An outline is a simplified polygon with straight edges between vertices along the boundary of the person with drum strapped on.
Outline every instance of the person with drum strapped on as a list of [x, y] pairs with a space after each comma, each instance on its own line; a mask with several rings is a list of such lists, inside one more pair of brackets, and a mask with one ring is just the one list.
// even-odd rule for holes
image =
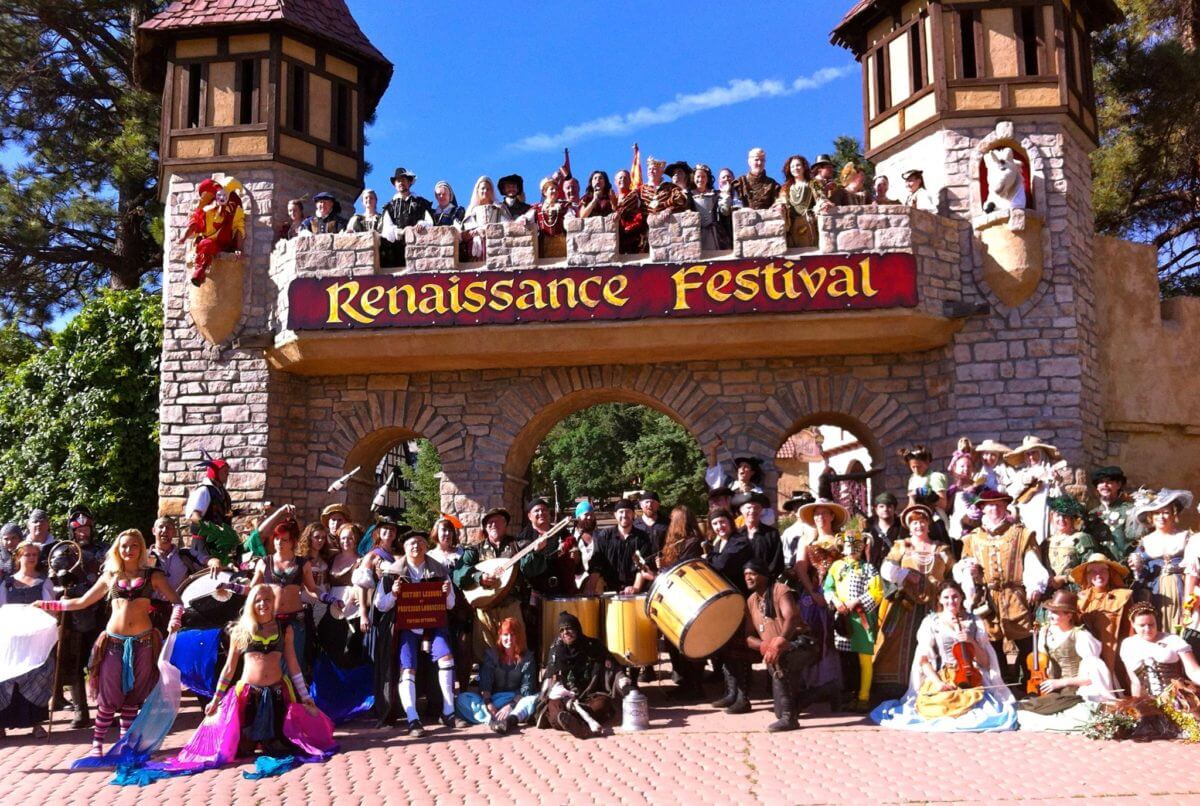
[[[568, 573], [558, 574], [555, 561], [560, 559], [560, 542], [557, 537], [544, 541], [540, 548], [531, 553], [545, 554], [545, 566], [541, 572], [523, 571], [523, 577], [528, 584], [528, 594], [522, 601], [523, 619], [529, 644], [536, 657], [542, 657], [546, 648], [541, 645], [542, 617], [543, 598], [571, 595], [574, 591], [574, 578]], [[548, 534], [552, 527], [550, 502], [542, 497], [534, 497], [526, 506], [527, 523], [517, 535], [516, 548], [522, 550]]]
[[33, 605], [48, 612], [67, 612], [83, 610], [100, 602], [107, 593], [112, 610], [106, 627], [93, 648], [88, 673], [89, 686], [98, 704], [90, 757], [103, 756], [102, 743], [115, 717], [119, 715], [122, 734], [127, 732], [141, 706], [158, 680], [157, 661], [162, 637], [150, 622], [151, 592], [156, 591], [174, 605], [168, 630], [177, 632], [182, 622], [183, 607], [177, 594], [170, 587], [164, 574], [151, 566], [144, 538], [138, 530], [130, 529], [121, 533], [108, 551], [102, 575], [84, 596], [53, 601], [39, 600]]
[[507, 533], [511, 518], [507, 509], [496, 507], [485, 512], [482, 519], [482, 536], [465, 547], [460, 565], [453, 573], [453, 582], [464, 595], [479, 589], [499, 591], [499, 595], [482, 606], [475, 606], [472, 633], [473, 656], [482, 659], [486, 652], [498, 647], [498, 633], [501, 623], [510, 618], [520, 623], [523, 632], [528, 635], [521, 602], [529, 597], [527, 578], [541, 576], [547, 568], [547, 558], [544, 552], [536, 550], [529, 552], [519, 560], [507, 590], [501, 590], [503, 579], [483, 572], [477, 567], [482, 563], [498, 559], [509, 559], [516, 555], [522, 546]]
[[771, 677], [775, 721], [767, 727], [770, 732], [790, 731], [798, 727], [798, 689], [803, 686], [802, 680], [805, 669], [815, 662], [818, 652], [801, 618], [796, 594], [785, 583], [773, 580], [763, 562], [752, 558], [744, 566], [745, 585], [748, 591], [743, 629], [739, 634], [748, 649], [760, 654]]
[[[672, 510], [665, 535], [663, 548], [660, 557], [660, 566], [666, 569], [686, 560], [702, 559], [704, 540], [695, 517], [687, 507], [680, 505]], [[680, 684], [668, 696], [677, 701], [695, 701], [703, 698], [703, 673], [705, 662], [688, 659], [668, 640], [667, 649], [675, 672], [680, 678]]]
[[[708, 520], [712, 535], [710, 542], [713, 548], [707, 560], [711, 567], [745, 596], [748, 592], [744, 571], [746, 564], [754, 558], [753, 547], [743, 533], [734, 531], [734, 516], [730, 510], [721, 508], [710, 511]], [[751, 668], [755, 655], [749, 652], [739, 635], [735, 635], [715, 656], [725, 684], [724, 695], [710, 704], [715, 708], [720, 708], [731, 714], [747, 713], [751, 710], [748, 693]]]
[[[623, 498], [613, 507], [617, 525], [600, 530], [595, 537], [596, 548], [593, 556], [592, 567], [600, 573], [604, 580], [604, 591], [628, 596], [642, 593], [654, 579], [654, 568], [648, 563], [659, 553], [650, 535], [635, 522], [636, 507], [632, 501]], [[636, 685], [641, 674], [640, 669], [635, 667], [628, 670], [630, 681]]]

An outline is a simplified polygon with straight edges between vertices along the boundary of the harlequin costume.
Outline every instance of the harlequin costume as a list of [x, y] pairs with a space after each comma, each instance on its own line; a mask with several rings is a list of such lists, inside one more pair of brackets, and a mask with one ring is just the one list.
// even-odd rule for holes
[[223, 186], [212, 178], [201, 181], [197, 189], [201, 201], [190, 216], [183, 240], [191, 239], [194, 245], [193, 271], [190, 282], [198, 286], [204, 282], [208, 270], [217, 253], [238, 251], [245, 237], [245, 216], [240, 197], [236, 191], [242, 187], [235, 179]]
[[861, 534], [847, 533], [845, 537], [846, 556], [833, 562], [824, 580], [824, 589], [827, 600], [835, 608], [843, 606], [850, 610], [847, 614], [838, 616], [835, 622], [834, 646], [839, 652], [854, 653], [858, 656], [860, 674], [860, 686], [858, 694], [858, 708], [864, 708], [869, 698], [872, 681], [874, 647], [877, 637], [879, 604], [882, 599], [882, 580], [876, 568], [853, 555], [856, 550], [861, 553], [863, 542]]

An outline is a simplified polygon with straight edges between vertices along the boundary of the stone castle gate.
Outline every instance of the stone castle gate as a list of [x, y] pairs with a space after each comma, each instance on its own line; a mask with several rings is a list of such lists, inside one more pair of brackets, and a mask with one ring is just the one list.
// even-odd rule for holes
[[[417, 436], [432, 440], [444, 465], [443, 506], [473, 524], [490, 505], [520, 510], [532, 451], [555, 424], [573, 411], [610, 400], [644, 404], [672, 416], [705, 447], [720, 435], [733, 451], [764, 457], [768, 487], [777, 477], [771, 458], [792, 433], [815, 422], [842, 425], [860, 437], [890, 489], [901, 489], [906, 471], [894, 457], [900, 446], [921, 440], [946, 457], [960, 435], [1016, 441], [1033, 432], [1055, 444], [1076, 464], [1124, 460], [1131, 478], [1179, 485], [1200, 480], [1200, 459], [1163, 466], [1159, 446], [1195, 438], [1200, 412], [1137, 397], [1170, 366], [1171, 329], [1200, 328], [1189, 300], [1158, 312], [1152, 252], [1094, 235], [1089, 154], [1097, 139], [1088, 71], [1088, 34], [1118, 18], [1112, 2], [958, 3], [917, 0], [857, 4], [833, 34], [863, 62], [868, 154], [896, 188], [903, 170], [922, 167], [940, 213], [898, 206], [844, 206], [819, 217], [820, 243], [815, 249], [789, 249], [779, 211], [737, 211], [732, 252], [702, 253], [696, 213], [651, 215], [648, 256], [619, 255], [612, 218], [569, 220], [565, 258], [541, 257], [536, 235], [519, 222], [488, 226], [486, 262], [460, 264], [453, 229], [409, 233], [407, 269], [380, 269], [378, 234], [341, 234], [275, 241], [287, 199], [325, 188], [349, 205], [363, 176], [362, 129], [386, 87], [392, 68], [357, 27], [341, 0], [322, 0], [328, 12], [319, 28], [288, 12], [289, 2], [229, 19], [204, 4], [183, 0], [144, 24], [139, 52], [164, 78], [162, 153], [169, 247], [164, 258], [160, 498], [163, 512], [181, 511], [201, 447], [231, 460], [234, 500], [292, 502], [311, 515], [327, 502], [329, 482], [359, 466], [344, 495], [362, 516], [374, 492], [374, 469], [389, 447]], [[243, 256], [222, 255], [199, 290], [189, 285], [188, 255], [178, 242], [202, 179], [241, 182], [248, 224]], [[985, 153], [1012, 148], [1030, 196], [1026, 209], [991, 209]], [[1155, 358], [1130, 362], [1120, 341], [1131, 305], [1146, 311], [1137, 337]]]

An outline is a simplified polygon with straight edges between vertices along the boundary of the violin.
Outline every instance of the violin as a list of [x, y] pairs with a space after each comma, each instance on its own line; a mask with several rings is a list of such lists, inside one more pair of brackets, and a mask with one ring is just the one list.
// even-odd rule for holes
[[[983, 675], [976, 663], [976, 648], [974, 644], [968, 641], [961, 641], [952, 646], [951, 653], [956, 663], [952, 683], [960, 689], [979, 688], [984, 685]], [[955, 618], [956, 625], [961, 633], [961, 623]]]
[[1046, 669], [1048, 665], [1048, 657], [1046, 653], [1038, 650], [1040, 626], [1035, 623], [1033, 635], [1033, 642], [1034, 648], [1026, 658], [1027, 669], [1028, 673], [1026, 687], [1027, 694], [1034, 696], [1041, 695], [1041, 684], [1047, 680]]

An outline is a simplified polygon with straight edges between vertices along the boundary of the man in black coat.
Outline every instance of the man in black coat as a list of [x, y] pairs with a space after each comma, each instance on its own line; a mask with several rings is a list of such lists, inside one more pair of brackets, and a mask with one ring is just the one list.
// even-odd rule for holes
[[383, 208], [383, 222], [381, 226], [381, 267], [405, 266], [405, 237], [403, 231], [407, 227], [433, 224], [432, 205], [429, 200], [411, 193], [410, 188], [416, 180], [416, 175], [401, 167], [394, 171], [391, 181], [396, 191], [395, 195]]
[[620, 593], [645, 590], [648, 580], [644, 577], [642, 565], [638, 560], [638, 556], [648, 564], [656, 552], [652, 539], [648, 533], [635, 522], [635, 506], [630, 500], [621, 500], [613, 510], [618, 524], [599, 531], [595, 537], [595, 550], [592, 565], [603, 576], [606, 591]]
[[733, 504], [743, 519], [743, 527], [737, 532], [751, 544], [754, 558], [767, 568], [771, 578], [778, 578], [784, 571], [783, 545], [779, 531], [773, 527], [761, 523], [762, 512], [770, 506], [770, 502], [765, 494], [758, 492], [746, 492], [734, 497]]

